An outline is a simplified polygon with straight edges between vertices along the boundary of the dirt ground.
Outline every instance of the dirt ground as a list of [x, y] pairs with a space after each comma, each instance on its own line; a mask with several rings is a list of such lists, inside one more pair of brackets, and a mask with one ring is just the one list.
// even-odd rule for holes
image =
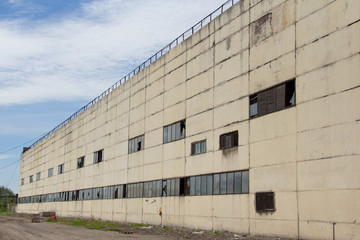
[[218, 233], [210, 232], [198, 232], [188, 229], [179, 229], [164, 227], [141, 227], [128, 224], [121, 224], [119, 229], [115, 231], [106, 231], [96, 230], [75, 226], [69, 226], [64, 224], [45, 222], [43, 218], [39, 223], [33, 223], [30, 216], [22, 215], [14, 215], [10, 216], [0, 216], [0, 240], [41, 240], [46, 239], [57, 240], [100, 239], [104, 240], [121, 239], [141, 239], [145, 240], [186, 239], [202, 239], [206, 240], [217, 239], [233, 239], [270, 240], [288, 240], [288, 238], [284, 238], [257, 236], [244, 235], [225, 232]]

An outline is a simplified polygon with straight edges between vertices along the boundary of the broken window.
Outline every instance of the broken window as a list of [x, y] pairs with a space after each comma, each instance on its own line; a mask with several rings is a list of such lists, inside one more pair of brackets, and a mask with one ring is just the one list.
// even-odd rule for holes
[[64, 164], [62, 164], [58, 166], [58, 173], [59, 175], [64, 173]]
[[191, 144], [191, 155], [194, 155], [204, 153], [206, 152], [206, 140], [202, 140], [202, 141], [195, 142]]
[[101, 151], [94, 152], [94, 164], [97, 163], [102, 162], [103, 160], [103, 150], [99, 150]]
[[250, 96], [250, 118], [265, 115], [292, 106], [296, 104], [295, 87], [295, 79], [292, 80], [273, 87]]
[[219, 138], [220, 144], [220, 149], [224, 149], [234, 147], [234, 146], [238, 146], [238, 131], [234, 131], [234, 132], [227, 133], [220, 135], [220, 140]]
[[181, 120], [183, 121], [176, 122], [167, 126], [166, 125], [163, 129], [163, 143], [166, 143], [178, 140], [185, 138], [185, 120]]
[[274, 196], [274, 192], [259, 192], [255, 194], [256, 198], [256, 211], [259, 213], [273, 212], [275, 211]]
[[128, 152], [129, 154], [135, 152], [140, 151], [144, 149], [144, 135], [143, 135], [136, 137], [129, 140], [128, 145]]
[[77, 167], [78, 169], [84, 167], [84, 163], [85, 157], [84, 156], [77, 159]]
[[48, 177], [52, 177], [53, 175], [53, 168], [49, 168], [51, 169], [48, 169]]
[[33, 181], [33, 176], [32, 174], [29, 178], [29, 183], [32, 183]]
[[22, 178], [21, 181], [21, 185], [24, 185], [24, 178]]
[[167, 196], [167, 182], [168, 181], [164, 180], [162, 182], [162, 196]]
[[41, 173], [40, 172], [36, 174], [36, 181], [39, 181], [40, 179]]

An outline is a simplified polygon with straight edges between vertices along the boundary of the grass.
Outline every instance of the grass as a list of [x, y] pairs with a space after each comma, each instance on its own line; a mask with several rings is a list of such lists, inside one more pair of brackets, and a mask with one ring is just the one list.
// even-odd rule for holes
[[7, 211], [5, 212], [0, 212], [0, 216], [10, 216], [15, 214], [15, 212], [13, 211]]
[[[59, 223], [65, 224], [71, 226], [82, 227], [90, 229], [100, 230], [107, 231], [116, 231], [120, 229], [120, 225], [116, 223], [108, 221], [103, 221], [92, 219], [71, 218], [57, 218]], [[50, 220], [45, 220], [45, 222], [56, 222], [52, 219], [48, 219]]]

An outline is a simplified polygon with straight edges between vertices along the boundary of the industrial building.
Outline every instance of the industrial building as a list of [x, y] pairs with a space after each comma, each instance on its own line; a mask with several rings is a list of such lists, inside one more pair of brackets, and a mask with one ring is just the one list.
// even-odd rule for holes
[[105, 220], [245, 233], [284, 236], [303, 239], [360, 239], [360, 0], [246, 0], [234, 1], [230, 0], [141, 65], [121, 80], [23, 152], [21, 159], [18, 212], [34, 213], [55, 211], [58, 216], [95, 218]]

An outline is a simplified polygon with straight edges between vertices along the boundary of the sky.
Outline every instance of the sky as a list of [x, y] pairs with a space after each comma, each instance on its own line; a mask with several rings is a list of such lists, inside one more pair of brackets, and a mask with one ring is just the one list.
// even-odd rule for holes
[[18, 192], [20, 160], [22, 148], [31, 145], [35, 140], [55, 127], [127, 74], [181, 34], [223, 4], [227, 0], [32, 0], [0, 0], [0, 186], [8, 187], [16, 193]]

